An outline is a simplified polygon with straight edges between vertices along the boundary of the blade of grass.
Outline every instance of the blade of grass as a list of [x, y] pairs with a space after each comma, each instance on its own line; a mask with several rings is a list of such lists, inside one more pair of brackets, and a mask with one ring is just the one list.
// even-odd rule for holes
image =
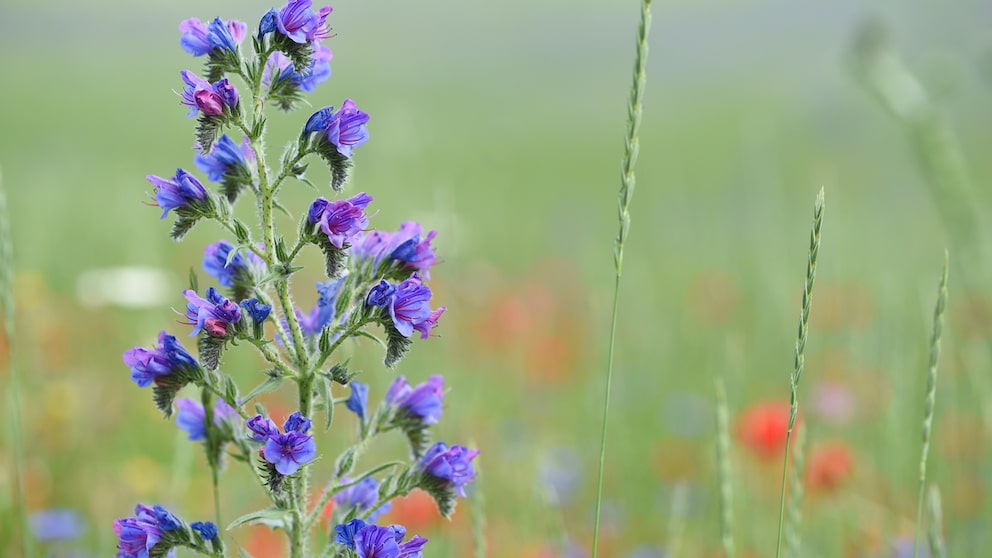
[[930, 521], [928, 531], [928, 539], [930, 550], [931, 558], [945, 558], [946, 554], [945, 545], [942, 534], [942, 510], [940, 492], [936, 485], [931, 485], [928, 496], [928, 512], [930, 517]]
[[804, 368], [805, 350], [808, 334], [808, 326], [817, 261], [820, 244], [824, 205], [824, 191], [821, 187], [814, 206], [814, 221], [810, 237], [807, 269], [803, 292], [797, 339], [794, 352], [794, 368], [790, 376], [790, 413], [787, 432], [781, 483], [778, 529], [775, 558], [781, 557], [784, 521], [786, 488], [787, 484], [790, 451], [794, 428], [798, 414], [798, 387]]
[[638, 133], [643, 113], [643, 98], [647, 74], [648, 38], [651, 19], [651, 0], [642, 0], [636, 46], [636, 51], [632, 83], [630, 92], [624, 154], [622, 162], [621, 183], [618, 195], [619, 232], [616, 241], [614, 254], [615, 270], [615, 281], [609, 345], [606, 385], [604, 392], [603, 414], [594, 526], [592, 549], [592, 558], [597, 558], [605, 462], [609, 406], [611, 391], [619, 297], [620, 281], [622, 270], [624, 244], [628, 235], [630, 223], [629, 206], [635, 186], [635, 167], [639, 149]]
[[797, 438], [796, 446], [792, 461], [792, 474], [790, 486], [788, 513], [788, 521], [785, 534], [787, 551], [787, 555], [791, 558], [800, 558], [801, 540], [801, 506], [804, 495], [804, 482], [803, 475], [805, 454], [809, 436], [801, 422], [797, 427]]
[[719, 478], [719, 485], [721, 540], [725, 558], [733, 558], [735, 554], [735, 548], [733, 536], [734, 517], [733, 512], [733, 500], [732, 467], [730, 453], [729, 414], [725, 384], [723, 376], [717, 376], [715, 381], [717, 398], [716, 402], [717, 450], [717, 462]]
[[919, 469], [918, 500], [914, 541], [914, 558], [917, 556], [922, 528], [923, 507], [926, 477], [926, 470], [931, 438], [935, 407], [936, 387], [938, 372], [938, 362], [941, 350], [941, 338], [947, 298], [948, 255], [945, 250], [941, 279], [938, 290], [938, 295], [934, 310], [932, 338], [931, 338], [926, 391], [924, 401], [924, 411], [922, 431], [922, 445]]
[[18, 512], [22, 556], [33, 556], [29, 532], [23, 480], [24, 470], [24, 459], [23, 444], [20, 420], [20, 378], [14, 361], [15, 337], [13, 283], [13, 245], [11, 236], [10, 217], [7, 206], [5, 190], [0, 176], [0, 305], [4, 311], [4, 332], [8, 348], [7, 355], [7, 364], [10, 376], [8, 396], [9, 400], [8, 405], [12, 438], [14, 463], [13, 470], [16, 499], [15, 506]]
[[[485, 558], [487, 551], [487, 542], [485, 534], [486, 521], [485, 508], [486, 499], [483, 489], [484, 485], [481, 467], [481, 463], [477, 462], [475, 464], [476, 477], [473, 483], [471, 513], [472, 511], [474, 554], [474, 558]], [[480, 447], [472, 439], [470, 447]]]

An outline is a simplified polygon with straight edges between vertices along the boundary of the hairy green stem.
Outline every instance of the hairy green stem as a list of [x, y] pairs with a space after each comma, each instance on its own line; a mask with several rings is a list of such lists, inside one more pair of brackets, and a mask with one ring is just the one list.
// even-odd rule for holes
[[316, 506], [307, 517], [305, 525], [308, 530], [314, 524], [324, 508], [333, 496], [360, 483], [371, 476], [388, 469], [404, 465], [404, 463], [399, 461], [393, 461], [378, 466], [365, 472], [346, 483], [340, 484], [336, 484], [340, 479], [332, 479], [325, 487], [318, 501]]
[[597, 558], [604, 476], [609, 408], [611, 393], [619, 298], [622, 270], [624, 244], [628, 235], [630, 223], [629, 206], [635, 185], [635, 169], [639, 148], [638, 134], [643, 112], [643, 98], [646, 82], [647, 71], [648, 41], [651, 18], [651, 0], [642, 0], [639, 25], [637, 33], [634, 69], [628, 104], [628, 114], [618, 202], [619, 233], [616, 239], [614, 254], [615, 270], [615, 278], [606, 379], [606, 385], [604, 391], [601, 437], [592, 550], [592, 558]]
[[734, 517], [733, 512], [733, 491], [730, 449], [729, 414], [725, 384], [722, 376], [717, 376], [715, 382], [717, 398], [716, 412], [717, 440], [717, 461], [719, 476], [719, 485], [721, 540], [725, 558], [733, 558], [735, 554], [735, 548], [733, 536]]
[[945, 251], [941, 277], [938, 289], [938, 295], [934, 310], [932, 335], [931, 339], [926, 391], [924, 401], [924, 411], [922, 431], [922, 445], [919, 469], [918, 494], [916, 524], [914, 538], [914, 558], [917, 556], [921, 536], [923, 529], [922, 523], [927, 461], [929, 452], [935, 407], [937, 378], [938, 374], [938, 363], [941, 350], [941, 338], [947, 298], [948, 255]]
[[824, 205], [824, 192], [821, 187], [814, 206], [814, 220], [811, 232], [808, 253], [807, 269], [804, 283], [797, 339], [794, 350], [794, 367], [789, 377], [790, 391], [790, 411], [783, 462], [780, 496], [778, 529], [776, 545], [776, 558], [781, 556], [785, 511], [786, 491], [791, 443], [798, 413], [799, 402], [798, 387], [804, 369], [805, 355], [808, 333], [808, 325], [812, 299], [812, 292], [815, 280], [817, 261], [820, 244]]

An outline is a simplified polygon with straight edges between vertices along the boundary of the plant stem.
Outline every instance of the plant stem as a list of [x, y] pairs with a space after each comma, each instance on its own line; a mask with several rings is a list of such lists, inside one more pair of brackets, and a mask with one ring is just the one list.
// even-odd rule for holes
[[922, 433], [922, 446], [919, 470], [918, 500], [915, 533], [914, 538], [914, 558], [917, 556], [922, 530], [922, 518], [926, 476], [926, 469], [931, 437], [935, 406], [937, 375], [938, 377], [938, 362], [941, 350], [941, 338], [947, 298], [948, 255], [945, 250], [941, 279], [938, 290], [938, 295], [934, 311], [932, 335], [931, 339], [926, 392], [924, 402], [924, 411]]
[[404, 465], [404, 463], [399, 461], [393, 461], [378, 466], [363, 473], [357, 477], [346, 483], [340, 484], [334, 484], [341, 479], [336, 478], [329, 481], [315, 507], [308, 516], [305, 525], [308, 530], [320, 515], [323, 509], [333, 496], [360, 483], [373, 475], [390, 468]]
[[733, 491], [731, 458], [730, 453], [729, 412], [725, 384], [723, 376], [717, 376], [715, 382], [717, 398], [716, 413], [717, 439], [717, 461], [719, 476], [721, 539], [725, 558], [734, 558], [735, 548], [733, 537], [733, 526], [734, 522], [733, 509]]
[[814, 206], [814, 221], [811, 233], [806, 274], [803, 291], [798, 334], [794, 352], [794, 368], [790, 376], [790, 411], [783, 462], [780, 497], [778, 531], [776, 545], [776, 558], [781, 556], [785, 509], [785, 500], [791, 443], [798, 413], [798, 387], [804, 368], [805, 350], [808, 334], [808, 326], [818, 254], [820, 243], [824, 204], [824, 191], [821, 187]]
[[622, 162], [621, 183], [618, 195], [619, 232], [616, 241], [614, 254], [615, 270], [615, 278], [606, 381], [604, 396], [600, 452], [592, 551], [592, 558], [597, 557], [605, 463], [609, 408], [612, 382], [619, 299], [620, 281], [622, 273], [623, 249], [630, 226], [629, 206], [636, 181], [634, 171], [639, 149], [638, 132], [643, 114], [643, 98], [647, 73], [648, 39], [651, 17], [651, 0], [642, 0], [636, 43], [636, 50], [633, 77], [628, 104], [628, 113], [624, 154]]

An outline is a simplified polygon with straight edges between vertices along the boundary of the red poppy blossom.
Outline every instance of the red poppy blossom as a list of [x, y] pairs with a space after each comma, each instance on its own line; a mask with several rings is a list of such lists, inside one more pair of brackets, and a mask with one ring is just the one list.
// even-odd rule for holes
[[738, 440], [760, 459], [769, 461], [781, 458], [784, 452], [788, 430], [790, 410], [790, 405], [783, 402], [766, 402], [753, 405], [744, 411], [737, 424], [736, 433]]
[[807, 459], [806, 482], [811, 492], [834, 492], [850, 477], [853, 466], [853, 456], [847, 445], [842, 442], [829, 442], [814, 448]]

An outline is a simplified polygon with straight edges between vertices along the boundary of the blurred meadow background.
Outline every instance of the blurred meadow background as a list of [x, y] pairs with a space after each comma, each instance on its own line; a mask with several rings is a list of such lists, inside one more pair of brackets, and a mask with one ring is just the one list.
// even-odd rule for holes
[[[736, 544], [740, 556], [769, 556], [775, 544], [784, 415], [813, 201], [823, 185], [827, 206], [801, 397], [807, 439], [804, 556], [901, 557], [913, 533], [929, 334], [943, 250], [951, 250], [950, 292], [929, 477], [941, 490], [949, 555], [984, 557], [992, 546], [992, 413], [992, 265], [979, 232], [975, 247], [956, 252], [953, 221], [942, 220], [928, 175], [904, 128], [853, 76], [848, 59], [855, 33], [866, 17], [878, 18], [953, 130], [978, 194], [968, 205], [979, 218], [988, 215], [992, 130], [992, 11], [986, 2], [826, 1], [656, 1], [631, 237], [626, 248], [606, 472], [601, 556], [624, 557], [721, 556], [713, 379], [725, 377], [729, 399]], [[488, 556], [540, 558], [589, 556], [610, 308], [619, 167], [638, 3], [545, 0], [390, 2], [343, 0], [334, 4], [333, 77], [308, 98], [316, 109], [352, 97], [371, 115], [370, 141], [358, 154], [349, 192], [367, 191], [376, 197], [374, 228], [393, 229], [410, 217], [439, 232], [435, 245], [444, 262], [433, 273], [434, 296], [448, 308], [434, 340], [417, 343], [398, 371], [417, 382], [442, 373], [450, 390], [438, 436], [479, 446]], [[206, 222], [177, 245], [147, 198], [146, 174], [169, 176], [176, 167], [192, 168], [192, 128], [176, 95], [180, 70], [202, 66], [179, 48], [177, 26], [185, 17], [241, 19], [253, 28], [271, 2], [223, 0], [158, 3], [3, 0], [0, 11], [0, 169], [11, 209], [18, 339], [12, 353], [20, 374], [27, 510], [73, 509], [80, 519], [75, 539], [45, 544], [51, 556], [107, 556], [113, 552], [112, 519], [129, 515], [135, 502], [160, 503], [189, 518], [210, 514], [210, 481], [203, 455], [130, 381], [120, 353], [151, 341], [160, 328], [184, 336], [176, 314], [190, 266], [199, 267], [203, 246], [228, 235]], [[425, 497], [396, 502], [389, 518], [431, 538], [427, 556], [467, 556], [472, 550], [473, 500], [462, 501], [452, 523], [439, 520]], [[6, 412], [0, 439], [0, 556], [18, 556], [11, 435]], [[267, 502], [245, 471], [234, 463], [221, 479], [226, 516], [235, 517]], [[374, 346], [358, 345], [354, 356], [376, 402], [393, 379]], [[281, 536], [256, 527], [238, 529], [232, 539], [257, 556], [277, 556]], [[249, 350], [225, 357], [243, 392], [259, 382], [262, 365]], [[270, 119], [270, 157], [296, 134], [310, 110]], [[304, 309], [317, 299], [309, 284], [321, 277], [321, 256], [311, 249], [294, 295]], [[343, 412], [318, 447], [332, 457], [353, 433]], [[317, 194], [303, 184], [291, 184], [282, 200], [297, 216]], [[264, 399], [268, 408], [288, 414], [296, 391]], [[403, 447], [377, 446], [370, 460]], [[6, 396], [10, 370], [4, 365], [0, 379]]]

